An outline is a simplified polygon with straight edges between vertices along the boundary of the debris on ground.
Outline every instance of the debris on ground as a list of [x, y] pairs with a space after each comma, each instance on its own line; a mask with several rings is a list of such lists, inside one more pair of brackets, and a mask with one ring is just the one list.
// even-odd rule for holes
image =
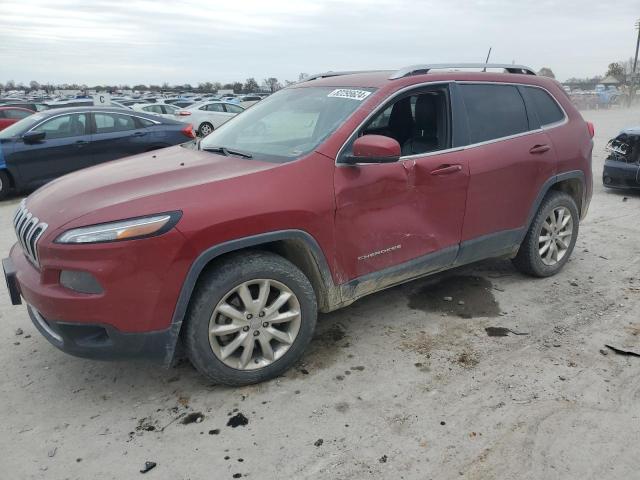
[[504, 327], [486, 327], [485, 330], [488, 336], [493, 337], [499, 337], [508, 336], [509, 332], [515, 335], [529, 335], [529, 332], [517, 332], [508, 328]]
[[640, 357], [640, 352], [628, 349], [625, 349], [605, 344], [605, 348], [606, 347], [610, 349], [616, 353], [620, 355], [633, 356]]
[[378, 461], [380, 462], [378, 463], [386, 463], [388, 459], [388, 458], [386, 454], [381, 457], [380, 457]]
[[23, 335], [23, 329], [19, 328], [17, 330], [16, 328], [15, 335], [18, 336]]
[[144, 466], [142, 470], [140, 470], [140, 473], [144, 474], [148, 472], [157, 466], [157, 463], [152, 461], [146, 461]]
[[324, 443], [323, 439], [321, 438], [319, 439], [314, 442], [314, 446], [319, 447]]
[[235, 428], [239, 426], [246, 426], [249, 422], [248, 418], [243, 415], [243, 414], [239, 412], [228, 420], [227, 425], [233, 428]]
[[194, 423], [201, 423], [204, 419], [204, 415], [200, 412], [195, 412], [193, 413], [187, 414], [181, 422], [184, 425], [186, 425]]
[[54, 448], [48, 451], [48, 457], [53, 458], [55, 455], [57, 451], [57, 447], [54, 447]]
[[220, 433], [220, 429], [213, 429], [208, 431], [209, 435], [218, 435]]

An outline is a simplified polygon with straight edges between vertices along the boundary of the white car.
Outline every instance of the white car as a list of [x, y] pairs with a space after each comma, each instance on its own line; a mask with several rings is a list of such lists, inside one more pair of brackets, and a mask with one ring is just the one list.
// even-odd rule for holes
[[156, 115], [174, 120], [182, 121], [184, 116], [181, 116], [180, 113], [183, 109], [179, 107], [170, 104], [158, 103], [139, 103], [132, 106], [131, 107], [134, 111], [138, 111]]
[[238, 114], [244, 111], [244, 108], [238, 105], [219, 101], [209, 101], [192, 105], [184, 109], [180, 113], [182, 116], [182, 121], [186, 121], [192, 124], [195, 131], [201, 136], [207, 136], [215, 129], [219, 127]]

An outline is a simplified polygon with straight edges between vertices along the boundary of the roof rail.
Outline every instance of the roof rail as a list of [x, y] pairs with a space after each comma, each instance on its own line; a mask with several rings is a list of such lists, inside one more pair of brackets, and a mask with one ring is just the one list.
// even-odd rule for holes
[[305, 82], [317, 79], [338, 76], [355, 74], [370, 73], [380, 72], [384, 70], [362, 70], [358, 71], [330, 71], [322, 73], [318, 73], [307, 77], [299, 82]]
[[434, 64], [412, 65], [395, 71], [389, 78], [390, 80], [402, 78], [408, 76], [428, 73], [430, 70], [439, 69], [485, 69], [489, 68], [494, 69], [503, 69], [512, 74], [520, 74], [537, 75], [531, 68], [522, 65], [506, 64], [465, 63], [459, 63], [457, 64]]

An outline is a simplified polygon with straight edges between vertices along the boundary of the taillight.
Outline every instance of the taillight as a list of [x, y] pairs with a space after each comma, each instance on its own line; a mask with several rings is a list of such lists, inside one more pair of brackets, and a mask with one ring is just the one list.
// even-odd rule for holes
[[196, 138], [196, 136], [193, 130], [193, 126], [190, 124], [186, 125], [181, 131], [184, 135], [190, 138]]
[[593, 138], [595, 134], [595, 130], [594, 126], [592, 122], [585, 122], [587, 123], [587, 127], [591, 138]]
[[191, 112], [187, 111], [182, 111], [178, 112], [178, 115], [181, 116], [187, 116], [191, 115]]

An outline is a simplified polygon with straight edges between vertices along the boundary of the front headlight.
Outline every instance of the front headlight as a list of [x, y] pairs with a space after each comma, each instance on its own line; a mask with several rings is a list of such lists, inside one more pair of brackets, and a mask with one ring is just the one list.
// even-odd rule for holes
[[124, 220], [71, 229], [60, 235], [55, 241], [57, 243], [95, 243], [137, 239], [161, 234], [173, 228], [181, 216], [181, 212], [171, 212], [155, 215]]

